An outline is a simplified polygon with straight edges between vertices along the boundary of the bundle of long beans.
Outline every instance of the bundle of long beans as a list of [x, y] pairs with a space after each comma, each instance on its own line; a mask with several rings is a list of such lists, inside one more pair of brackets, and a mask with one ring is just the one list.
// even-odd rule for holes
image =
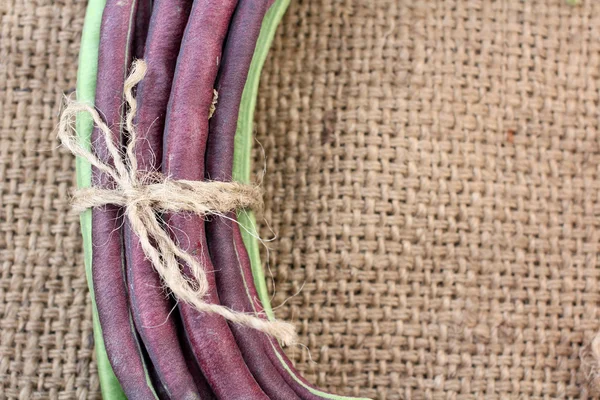
[[[112, 144], [125, 147], [130, 137], [125, 120], [129, 112], [123, 89], [134, 59], [144, 59], [147, 70], [135, 93], [137, 108], [134, 121], [138, 137], [132, 148], [139, 172], [159, 172], [173, 180], [249, 181], [249, 157], [252, 117], [259, 73], [275, 28], [287, 5], [287, 0], [186, 0], [90, 0], [82, 42], [78, 88], [78, 100], [93, 104], [112, 131]], [[148, 258], [139, 237], [119, 205], [109, 204], [81, 214], [88, 275], [95, 311], [95, 335], [103, 396], [108, 399], [206, 399], [341, 399], [316, 389], [299, 375], [275, 338], [254, 328], [228, 321], [218, 314], [204, 312], [172, 295]], [[266, 319], [272, 318], [254, 235], [254, 221], [251, 213], [233, 211], [207, 218], [175, 211], [162, 215], [165, 231], [203, 266], [209, 288], [202, 301]], [[111, 165], [114, 161], [99, 129], [92, 130], [93, 122], [82, 114], [78, 119], [77, 132], [101, 161]], [[112, 189], [115, 184], [110, 175], [78, 159], [78, 185]], [[181, 262], [181, 272], [193, 281], [189, 266]]]

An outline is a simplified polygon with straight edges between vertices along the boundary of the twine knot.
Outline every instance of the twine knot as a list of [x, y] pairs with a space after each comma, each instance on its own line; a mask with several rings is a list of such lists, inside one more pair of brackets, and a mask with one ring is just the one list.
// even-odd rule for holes
[[[73, 208], [79, 212], [110, 204], [122, 207], [133, 231], [139, 238], [142, 249], [168, 288], [178, 300], [190, 304], [199, 311], [217, 314], [234, 323], [250, 327], [275, 337], [285, 345], [296, 343], [296, 334], [292, 325], [280, 321], [263, 319], [256, 315], [235, 311], [224, 306], [205, 302], [204, 297], [209, 289], [205, 269], [197, 259], [179, 247], [162, 227], [156, 215], [165, 212], [190, 212], [201, 216], [210, 215], [222, 215], [240, 208], [256, 207], [263, 201], [259, 187], [233, 182], [174, 180], [155, 172], [142, 172], [138, 170], [135, 148], [137, 137], [133, 121], [137, 110], [137, 102], [133, 95], [133, 88], [144, 78], [147, 68], [144, 61], [139, 60], [133, 63], [132, 71], [124, 84], [124, 96], [129, 109], [125, 116], [125, 125], [129, 135], [129, 141], [124, 156], [113, 140], [113, 133], [100, 116], [97, 110], [89, 105], [72, 101], [67, 103], [59, 122], [58, 136], [65, 147], [111, 178], [114, 187], [109, 189], [94, 187], [79, 188], [74, 194]], [[88, 113], [102, 134], [112, 163], [103, 162], [85, 146], [72, 127], [74, 119], [81, 112]], [[182, 273], [180, 261], [188, 266], [191, 276]]]

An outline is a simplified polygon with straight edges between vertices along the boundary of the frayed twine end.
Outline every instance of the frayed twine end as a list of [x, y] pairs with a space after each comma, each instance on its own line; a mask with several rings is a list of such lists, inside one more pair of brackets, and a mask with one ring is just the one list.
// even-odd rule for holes
[[581, 350], [580, 355], [581, 367], [584, 373], [590, 395], [595, 396], [600, 396], [600, 333], [598, 333], [588, 345]]

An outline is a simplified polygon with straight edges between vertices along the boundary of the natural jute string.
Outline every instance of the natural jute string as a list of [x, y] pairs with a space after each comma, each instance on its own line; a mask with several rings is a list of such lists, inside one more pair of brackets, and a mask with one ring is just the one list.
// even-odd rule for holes
[[580, 354], [580, 359], [584, 374], [589, 386], [592, 395], [596, 396], [600, 396], [600, 333], [597, 333], [589, 344], [581, 349]]
[[[203, 300], [208, 288], [205, 269], [196, 259], [178, 246], [163, 228], [156, 216], [162, 212], [192, 212], [202, 216], [212, 214], [220, 215], [233, 210], [257, 205], [261, 200], [261, 192], [255, 187], [233, 182], [207, 182], [180, 180], [173, 180], [156, 173], [144, 175], [139, 171], [134, 151], [137, 139], [136, 130], [133, 122], [137, 111], [137, 103], [131, 90], [145, 77], [146, 63], [140, 60], [134, 63], [132, 70], [124, 85], [124, 96], [129, 109], [125, 117], [125, 126], [129, 135], [129, 139], [124, 158], [118, 147], [113, 143], [111, 130], [92, 106], [76, 102], [69, 102], [63, 112], [59, 122], [58, 136], [65, 147], [75, 155], [86, 160], [100, 171], [110, 176], [115, 182], [115, 189], [83, 188], [76, 190], [74, 197], [74, 208], [79, 211], [111, 204], [122, 206], [134, 233], [138, 236], [144, 252], [166, 285], [179, 300], [190, 304], [200, 311], [217, 314], [234, 323], [244, 325], [266, 333], [278, 339], [285, 345], [296, 343], [296, 334], [292, 325], [279, 321], [269, 321], [254, 315], [234, 311], [224, 306], [208, 303]], [[114, 165], [103, 162], [84, 146], [72, 127], [74, 118], [81, 112], [89, 113], [102, 134]], [[193, 278], [187, 277], [182, 271], [178, 260], [184, 262], [190, 269]]]

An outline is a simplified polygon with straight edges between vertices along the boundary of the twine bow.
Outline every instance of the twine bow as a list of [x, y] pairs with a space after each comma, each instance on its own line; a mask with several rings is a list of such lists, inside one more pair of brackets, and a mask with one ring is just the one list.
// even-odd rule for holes
[[[292, 325], [284, 322], [264, 319], [254, 315], [232, 310], [224, 306], [208, 303], [203, 300], [209, 288], [205, 270], [198, 260], [179, 247], [163, 228], [157, 218], [157, 212], [192, 212], [201, 216], [212, 214], [221, 215], [232, 210], [254, 206], [261, 202], [261, 191], [256, 187], [233, 182], [174, 180], [166, 178], [159, 174], [143, 174], [139, 172], [135, 152], [137, 136], [133, 121], [137, 110], [137, 102], [131, 90], [144, 78], [147, 67], [144, 61], [138, 60], [133, 65], [132, 71], [124, 84], [124, 96], [129, 109], [125, 116], [125, 125], [130, 138], [124, 157], [113, 141], [113, 133], [94, 108], [86, 104], [75, 102], [69, 102], [63, 112], [59, 122], [58, 137], [66, 148], [112, 178], [116, 188], [108, 189], [94, 187], [77, 189], [74, 196], [74, 208], [79, 211], [111, 204], [123, 206], [132, 230], [139, 238], [142, 249], [166, 285], [178, 300], [192, 305], [199, 311], [217, 314], [234, 323], [248, 326], [277, 338], [286, 346], [296, 342], [296, 334]], [[72, 127], [72, 122], [80, 112], [89, 113], [102, 134], [113, 165], [104, 162], [84, 146]], [[189, 267], [191, 278], [182, 272], [179, 259]]]

